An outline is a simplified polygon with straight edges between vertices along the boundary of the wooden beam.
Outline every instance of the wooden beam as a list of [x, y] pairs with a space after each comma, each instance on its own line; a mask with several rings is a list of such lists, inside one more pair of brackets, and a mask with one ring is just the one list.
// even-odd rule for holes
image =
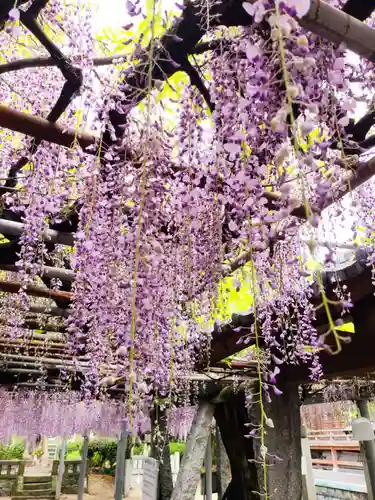
[[[24, 337], [21, 339], [11, 339], [16, 342], [21, 341], [19, 342], [31, 341], [35, 339], [43, 343], [46, 343], [63, 342], [66, 340], [66, 336], [62, 333], [58, 332], [51, 332], [47, 331], [44, 333], [40, 333], [32, 331], [33, 330], [27, 331], [25, 328]], [[0, 339], [3, 341], [8, 340], [8, 337], [4, 337], [3, 335], [0, 335]]]
[[[0, 75], [5, 73], [17, 71], [22, 70], [29, 68], [38, 68], [53, 67], [57, 66], [56, 59], [49, 57], [36, 57], [32, 58], [29, 58], [11, 61], [0, 65]], [[98, 67], [112, 65], [121, 64], [120, 60], [124, 60], [128, 58], [128, 54], [121, 54], [114, 56], [106, 56], [94, 58], [92, 61], [94, 67]], [[81, 57], [85, 57], [82, 54]]]
[[54, 365], [59, 365], [64, 363], [64, 366], [70, 366], [85, 369], [89, 367], [90, 363], [87, 358], [81, 359], [78, 357], [73, 360], [73, 358], [68, 359], [62, 361], [59, 354], [54, 358], [46, 357], [45, 356], [39, 357], [29, 356], [17, 354], [0, 353], [0, 359], [3, 359], [5, 361], [9, 360], [9, 362], [32, 363], [36, 365], [39, 364], [44, 366], [49, 364]]
[[56, 317], [63, 317], [65, 318], [69, 316], [71, 311], [69, 308], [65, 309], [57, 307], [39, 306], [31, 306], [28, 312], [33, 313], [31, 314], [46, 315]]
[[[51, 122], [45, 119], [32, 115], [14, 110], [3, 105], [0, 105], [0, 127], [1, 127], [33, 137], [37, 139], [42, 140], [66, 147], [71, 148], [78, 144], [88, 152], [87, 147], [97, 144], [99, 138], [85, 132], [79, 132], [75, 129], [66, 129], [60, 125]], [[91, 153], [96, 154], [95, 148], [93, 148]]]
[[[72, 282], [75, 278], [74, 272], [69, 269], [60, 268], [47, 266], [41, 266], [41, 271], [37, 274], [40, 276], [44, 276], [50, 278], [56, 278], [62, 281], [67, 281]], [[14, 272], [18, 272], [22, 269], [18, 266], [14, 265], [0, 264], [0, 269], [5, 271]]]
[[[72, 282], [75, 278], [74, 272], [72, 270], [61, 268], [46, 266], [41, 266], [41, 271], [37, 274], [40, 276], [44, 276], [50, 278], [56, 278], [62, 281], [67, 281]], [[14, 265], [0, 264], [0, 269], [11, 272], [18, 272], [22, 269], [18, 266]]]
[[[353, 320], [355, 328], [355, 334], [348, 334], [350, 342], [342, 344], [342, 350], [336, 354], [332, 354], [326, 350], [321, 352], [320, 357], [324, 378], [329, 379], [335, 377], [351, 378], [355, 376], [367, 376], [375, 371], [375, 359], [373, 355], [373, 347], [375, 339], [374, 331], [375, 319], [375, 298], [372, 293], [356, 304], [352, 311]], [[307, 383], [311, 382], [309, 375], [309, 368], [307, 364], [301, 364], [300, 366], [284, 365], [279, 376], [279, 381], [286, 381], [302, 383]]]
[[[50, 298], [52, 299], [57, 298], [71, 300], [73, 296], [73, 292], [58, 291], [50, 289], [46, 289], [33, 285], [27, 285], [25, 290], [28, 295], [44, 298]], [[20, 283], [4, 281], [0, 281], [0, 291], [8, 293], [18, 293], [23, 285]]]
[[[253, 314], [250, 312], [246, 314], [233, 314], [230, 322], [220, 325], [216, 325], [212, 333], [211, 350], [209, 358], [210, 364], [214, 366], [223, 359], [244, 349], [245, 345], [239, 341], [241, 338], [249, 334], [249, 329], [253, 324]], [[364, 301], [369, 301], [368, 307], [373, 308], [375, 304], [374, 291], [374, 287], [372, 283], [371, 269], [366, 266], [359, 266], [357, 262], [347, 268], [340, 271], [341, 286], [345, 285], [354, 305], [354, 311]], [[316, 325], [326, 325], [327, 321], [325, 311], [321, 308], [316, 314]], [[333, 290], [335, 282], [325, 289], [328, 299], [336, 300]], [[341, 308], [337, 307], [331, 306], [331, 312], [334, 317], [341, 317]], [[359, 356], [355, 363], [356, 367], [360, 361], [365, 359], [368, 356]], [[320, 303], [320, 298], [316, 298], [315, 306]], [[344, 346], [343, 350], [349, 349], [350, 352], [350, 346]], [[324, 361], [329, 369], [329, 364], [324, 357]], [[304, 380], [307, 374], [305, 373], [302, 378]], [[328, 355], [330, 360], [333, 357]], [[332, 362], [336, 365], [336, 360]], [[259, 334], [261, 337], [261, 330]]]

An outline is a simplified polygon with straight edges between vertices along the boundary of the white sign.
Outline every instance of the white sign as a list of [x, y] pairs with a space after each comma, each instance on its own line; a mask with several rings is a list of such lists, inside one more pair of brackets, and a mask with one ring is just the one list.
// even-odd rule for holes
[[144, 461], [143, 474], [142, 500], [157, 500], [158, 488], [158, 479], [159, 465], [158, 461], [152, 458], [147, 458]]
[[367, 418], [361, 417], [352, 421], [352, 431], [353, 439], [359, 441], [372, 441], [374, 438], [374, 431], [371, 422]]

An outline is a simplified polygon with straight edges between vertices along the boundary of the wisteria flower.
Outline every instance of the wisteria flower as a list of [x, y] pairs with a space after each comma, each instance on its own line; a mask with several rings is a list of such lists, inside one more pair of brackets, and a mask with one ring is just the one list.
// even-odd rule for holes
[[249, 60], [252, 60], [261, 55], [261, 49], [257, 46], [250, 43], [248, 43], [246, 49], [246, 54]]
[[290, 7], [294, 9], [295, 9], [297, 16], [300, 18], [304, 17], [309, 12], [311, 5], [311, 0], [286, 0], [285, 3]]
[[20, 10], [17, 8], [13, 8], [9, 11], [8, 16], [11, 21], [18, 21], [20, 18]]

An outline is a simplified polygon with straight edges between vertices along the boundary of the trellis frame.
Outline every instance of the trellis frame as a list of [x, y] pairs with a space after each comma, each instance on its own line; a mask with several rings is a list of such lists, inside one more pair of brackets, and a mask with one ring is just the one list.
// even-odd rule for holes
[[[75, 130], [64, 130], [54, 123], [60, 115], [55, 113], [68, 105], [77, 89], [80, 79], [79, 71], [60, 53], [56, 53], [56, 47], [42, 36], [36, 25], [36, 19], [40, 9], [48, 2], [35, 0], [35, 7], [22, 16], [22, 21], [37, 36], [41, 36], [41, 43], [51, 52], [51, 58], [44, 58], [15, 62], [0, 66], [0, 73], [17, 70], [23, 67], [47, 66], [58, 65], [67, 80], [59, 100], [46, 120], [28, 115], [0, 106], [0, 126], [29, 135], [35, 139], [32, 149], [43, 140], [67, 147], [78, 144], [88, 153], [95, 153], [95, 146], [98, 142], [98, 137], [85, 133], [76, 134]], [[318, 0], [313, 0], [308, 14], [301, 21], [301, 25], [322, 36], [336, 43], [345, 43], [348, 48], [374, 62], [375, 31], [354, 18]], [[187, 56], [192, 53], [201, 53], [207, 50], [215, 50], [215, 43], [198, 43], [204, 33], [198, 21], [199, 15], [197, 10], [188, 2], [180, 21], [171, 29], [183, 40], [178, 45], [178, 50], [183, 53], [181, 67], [190, 77], [191, 81], [203, 95], [209, 107], [212, 107], [205, 86], [188, 60]], [[222, 5], [218, 7], [220, 19], [225, 26], [250, 24], [253, 20], [243, 11], [242, 2], [232, 0], [227, 7]], [[375, 172], [375, 160], [362, 164], [358, 162], [345, 185], [351, 186], [347, 189], [353, 189], [373, 176]], [[48, 228], [45, 232], [45, 239], [50, 244], [74, 244], [74, 234]], [[69, 291], [60, 291], [40, 289], [30, 285], [28, 292], [40, 297], [70, 300], [72, 296]], [[69, 283], [74, 279], [73, 271], [45, 266], [40, 274], [46, 279], [58, 277]], [[16, 237], [22, 233], [22, 223], [12, 220], [0, 219], [0, 231], [9, 236]], [[160, 72], [155, 64], [152, 73], [153, 80], [165, 80], [176, 72], [176, 68], [168, 63]], [[223, 269], [223, 276], [233, 272], [248, 260], [249, 253], [241, 255], [227, 267]], [[125, 118], [113, 111], [110, 115], [110, 125], [114, 127], [117, 137], [121, 137], [121, 126]], [[176, 48], [168, 33], [162, 39], [163, 50], [168, 51], [175, 55]], [[283, 201], [279, 194], [265, 192], [271, 207]], [[2, 282], [0, 288], [12, 292], [17, 292], [19, 287], [18, 283]], [[114, 143], [107, 129], [103, 137], [104, 147], [111, 147]], [[13, 171], [2, 191], [13, 188], [16, 171]], [[304, 219], [306, 215], [302, 206], [297, 206], [291, 214]], [[107, 58], [99, 58], [95, 63], [99, 65], [119, 62], [115, 59], [111, 61]], [[142, 60], [137, 69], [146, 70], [150, 61]], [[17, 271], [13, 263], [0, 266], [5, 270]], [[27, 162], [27, 158], [21, 158], [17, 165], [20, 169]], [[75, 89], [65, 100], [66, 91], [69, 86]], [[331, 197], [327, 204], [337, 201]], [[64, 102], [62, 108], [61, 98]]]

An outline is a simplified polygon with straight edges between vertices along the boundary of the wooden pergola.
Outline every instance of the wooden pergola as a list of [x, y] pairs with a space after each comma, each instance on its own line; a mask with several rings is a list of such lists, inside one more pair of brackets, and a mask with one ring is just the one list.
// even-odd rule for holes
[[[256, 461], [260, 453], [255, 440], [246, 439], [248, 418], [243, 391], [222, 390], [222, 383], [234, 374], [253, 383], [258, 371], [250, 364], [232, 363], [232, 369], [225, 368], [220, 361], [244, 349], [239, 341], [253, 324], [253, 314], [234, 314], [229, 323], [215, 327], [212, 333], [211, 349], [207, 359], [201, 359], [197, 371], [197, 379], [219, 373], [220, 384], [214, 384], [209, 395], [203, 394], [190, 440], [191, 445], [172, 497], [173, 500], [190, 500], [203, 460], [211, 421], [214, 416], [219, 426], [231, 465], [233, 479], [227, 493], [227, 500], [252, 500], [254, 487], [261, 486]], [[61, 371], [70, 372], [68, 389], [79, 389], [89, 360], [84, 350], [73, 359], [70, 355], [62, 319], [68, 317], [72, 299], [71, 289], [75, 274], [70, 268], [56, 268], [47, 260], [40, 273], [44, 286], [28, 285], [26, 294], [45, 300], [45, 305], [33, 304], [25, 318], [25, 336], [21, 338], [0, 338], [0, 384], [11, 388], [18, 387], [63, 390], [68, 386], [61, 381]], [[0, 65], [0, 74], [30, 67], [58, 66], [66, 80], [60, 98], [46, 118], [29, 115], [0, 105], [0, 126], [33, 138], [30, 155], [43, 140], [68, 148], [78, 146], [88, 154], [96, 154], [99, 138], [91, 134], [64, 129], [56, 123], [82, 84], [82, 74], [42, 32], [37, 20], [40, 9], [36, 2], [21, 15], [21, 21], [38, 39], [51, 55], [47, 58], [37, 58]], [[278, 489], [278, 498], [297, 498], [300, 492], [300, 405], [299, 384], [310, 384], [306, 366], [287, 365], [283, 369], [278, 384], [283, 393], [265, 405], [265, 411], [274, 424], [266, 436], [270, 451], [283, 459], [276, 468], [270, 469], [269, 487]], [[340, 272], [339, 278], [351, 295], [353, 307], [344, 320], [354, 322], [355, 332], [336, 356], [322, 350], [321, 357], [325, 377], [349, 379], [353, 376], [365, 376], [375, 371], [374, 345], [375, 303], [371, 271], [366, 265], [366, 256], [360, 253], [354, 263]], [[145, 55], [132, 73], [127, 75], [123, 99], [135, 105], [143, 98], [146, 79], [138, 76], [147, 74], [151, 68], [152, 83], [168, 80], [177, 70], [164, 56], [167, 52], [190, 77], [191, 82], [201, 93], [211, 108], [209, 94], [197, 71], [189, 62], [188, 55], [217, 50], [214, 42], [199, 42], [205, 33], [201, 10], [193, 3], [187, 2], [181, 17], [170, 31], [180, 39], [178, 43], [168, 32], [160, 41], [160, 50], [155, 61], [149, 61]], [[309, 12], [300, 22], [307, 29], [335, 43], [344, 43], [349, 49], [370, 61], [375, 62], [375, 31], [354, 17], [319, 0], [312, 0]], [[0, 222], [0, 231], [10, 242], [0, 244], [0, 269], [12, 273], [12, 280], [0, 281], [0, 292], [17, 293], [22, 285], [17, 280], [17, 254], [20, 248], [19, 237], [24, 229], [20, 215], [4, 210]], [[375, 158], [363, 162], [357, 156], [351, 163], [344, 181], [334, 190], [339, 196], [327, 198], [324, 209], [375, 175]], [[241, 0], [224, 0], [212, 6], [213, 26], [248, 26], [254, 21], [243, 9]], [[73, 246], [79, 214], [78, 205], [62, 223], [50, 225], [43, 235], [47, 249], [52, 250], [56, 244]], [[370, 110], [353, 128], [353, 138], [359, 147], [344, 152], [351, 154], [359, 154], [375, 145], [374, 136], [366, 137], [375, 122], [375, 111]], [[113, 109], [109, 117], [116, 137], [107, 129], [101, 138], [103, 153], [120, 139], [126, 117]], [[18, 174], [29, 160], [24, 156], [11, 166], [8, 177], [0, 192], [5, 193], [16, 189]], [[222, 278], [228, 276], [249, 261], [249, 252], [244, 252], [220, 270]], [[265, 191], [269, 209], [276, 209], [283, 204], [283, 194]], [[327, 325], [326, 313], [320, 309], [315, 320], [318, 330], [325, 332]], [[296, 202], [290, 216], [306, 220], [304, 207]], [[7, 1], [0, 9], [0, 22], [5, 19], [14, 2]], [[99, 58], [93, 62], [98, 66], [113, 63], [112, 58]], [[333, 296], [333, 288], [329, 284], [330, 277], [339, 273], [327, 274], [327, 297]], [[62, 289], [54, 289], [51, 284], [53, 277], [62, 280]], [[334, 318], [341, 317], [341, 308], [332, 306], [331, 313]], [[114, 395], [121, 391], [121, 385], [107, 388]], [[251, 417], [256, 422], [261, 417], [255, 412]], [[132, 157], [132, 152], [124, 151], [124, 157]], [[187, 475], [187, 466], [192, 472]]]

